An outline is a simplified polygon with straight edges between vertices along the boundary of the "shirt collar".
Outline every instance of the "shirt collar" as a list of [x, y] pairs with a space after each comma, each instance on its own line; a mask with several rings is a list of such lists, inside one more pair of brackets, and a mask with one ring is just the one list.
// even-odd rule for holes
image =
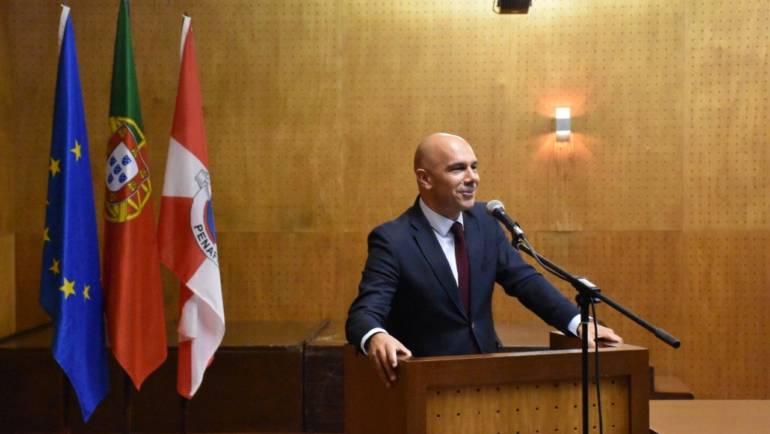
[[[429, 207], [425, 203], [422, 198], [419, 198], [419, 205], [423, 213], [424, 214], [433, 230], [442, 236], [448, 236], [451, 228], [455, 221], [447, 218], [445, 216], [441, 215], [434, 211]], [[463, 225], [463, 214], [462, 211], [456, 221]]]

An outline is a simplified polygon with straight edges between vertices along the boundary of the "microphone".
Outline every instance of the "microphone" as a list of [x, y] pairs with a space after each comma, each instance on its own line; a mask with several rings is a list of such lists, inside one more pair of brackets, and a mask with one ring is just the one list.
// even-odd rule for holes
[[498, 200], [491, 200], [486, 205], [486, 212], [491, 216], [495, 218], [502, 223], [515, 238], [523, 236], [524, 232], [515, 220], [512, 219], [505, 211], [503, 203]]

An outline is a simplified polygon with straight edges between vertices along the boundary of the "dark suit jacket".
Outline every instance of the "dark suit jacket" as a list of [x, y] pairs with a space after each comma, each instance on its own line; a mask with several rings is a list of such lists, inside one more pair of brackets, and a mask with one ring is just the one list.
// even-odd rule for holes
[[478, 203], [463, 215], [465, 236], [470, 262], [471, 313], [467, 315], [459, 297], [458, 288], [448, 263], [431, 226], [417, 203], [395, 220], [380, 225], [371, 232], [368, 239], [368, 257], [359, 287], [359, 294], [350, 307], [346, 327], [347, 340], [358, 348], [363, 336], [373, 328], [382, 327], [418, 356], [472, 354], [477, 347], [483, 352], [495, 352], [501, 346], [493, 324], [491, 301], [494, 283], [498, 282], [508, 294], [514, 297], [549, 324], [565, 332], [569, 321], [579, 312], [575, 306], [520, 257], [510, 244], [496, 220], [486, 214], [484, 203]]

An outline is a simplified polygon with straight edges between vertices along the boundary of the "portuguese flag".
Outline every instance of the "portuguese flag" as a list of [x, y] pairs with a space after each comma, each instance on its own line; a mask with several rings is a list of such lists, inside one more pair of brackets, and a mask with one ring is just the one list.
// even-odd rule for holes
[[161, 278], [151, 195], [152, 191], [147, 143], [144, 135], [131, 38], [128, 0], [121, 0], [117, 22], [109, 117], [111, 132], [106, 154], [105, 236], [103, 282], [106, 301], [106, 313], [109, 344], [116, 358], [138, 389], [149, 374], [161, 365], [167, 355]]

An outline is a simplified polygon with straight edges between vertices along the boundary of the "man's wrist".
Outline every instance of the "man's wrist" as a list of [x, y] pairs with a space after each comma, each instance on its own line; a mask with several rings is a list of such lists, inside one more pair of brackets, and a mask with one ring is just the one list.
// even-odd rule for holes
[[580, 337], [580, 314], [576, 314], [571, 320], [568, 324], [567, 326], [567, 330], [575, 336]]
[[388, 333], [385, 329], [377, 327], [372, 329], [363, 336], [360, 343], [360, 349], [364, 355], [368, 355], [368, 350], [367, 352], [368, 343], [372, 336], [378, 333]]
[[[580, 322], [580, 320], [579, 315], [575, 318], [577, 318], [577, 322], [575, 326], [575, 330], [574, 331], [570, 330], [574, 335], [580, 338], [582, 337], [582, 322]], [[593, 321], [594, 321], [593, 317], [589, 316], [588, 321], [588, 328], [593, 327]], [[572, 323], [569, 324], [572, 325]]]

